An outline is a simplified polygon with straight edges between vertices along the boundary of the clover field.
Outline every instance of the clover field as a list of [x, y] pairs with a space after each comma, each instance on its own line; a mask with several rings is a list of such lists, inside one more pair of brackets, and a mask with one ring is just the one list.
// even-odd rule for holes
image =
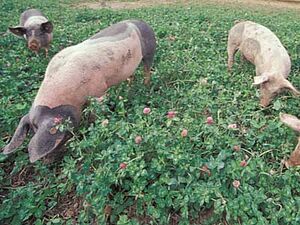
[[[264, 109], [259, 106], [259, 90], [252, 86], [255, 68], [247, 62], [242, 63], [237, 55], [232, 74], [227, 74], [226, 57], [227, 32], [237, 20], [251, 20], [269, 27], [279, 38], [287, 49], [292, 59], [292, 71], [288, 79], [300, 90], [300, 16], [296, 11], [276, 10], [257, 10], [238, 7], [203, 5], [177, 5], [129, 10], [87, 9], [76, 7], [77, 2], [71, 1], [5, 0], [0, 2], [0, 148], [4, 147], [13, 135], [21, 117], [27, 113], [42, 81], [47, 65], [52, 57], [63, 48], [79, 43], [109, 25], [125, 19], [136, 18], [148, 22], [154, 29], [157, 39], [157, 49], [150, 86], [143, 86], [143, 71], [141, 66], [136, 70], [134, 82], [130, 85], [126, 82], [110, 89], [101, 104], [92, 99], [89, 107], [85, 109], [80, 126], [66, 145], [67, 150], [62, 159], [49, 165], [39, 161], [30, 165], [27, 150], [28, 138], [16, 152], [8, 156], [0, 155], [0, 224], [133, 224], [260, 224], [300, 224], [300, 171], [296, 168], [285, 169], [280, 161], [288, 157], [297, 144], [297, 134], [279, 121], [279, 113], [284, 112], [300, 117], [300, 99], [286, 92], [276, 97], [270, 106]], [[21, 12], [30, 7], [39, 8], [54, 24], [54, 39], [47, 59], [42, 53], [36, 55], [27, 49], [25, 41], [7, 32], [8, 26], [17, 25]], [[152, 109], [149, 114], [142, 113], [145, 107]], [[237, 124], [237, 129], [229, 129], [228, 124]], [[175, 112], [174, 118], [168, 118], [167, 112]], [[141, 142], [137, 144], [135, 140], [136, 136], [141, 136]], [[213, 123], [207, 124], [207, 117], [212, 117]], [[88, 121], [91, 113], [95, 115], [93, 121]]]

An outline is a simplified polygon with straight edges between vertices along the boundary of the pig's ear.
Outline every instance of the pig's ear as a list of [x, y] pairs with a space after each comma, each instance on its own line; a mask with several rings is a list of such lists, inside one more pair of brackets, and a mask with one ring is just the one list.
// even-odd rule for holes
[[6, 154], [8, 154], [14, 152], [16, 148], [20, 146], [23, 142], [27, 134], [30, 127], [29, 116], [28, 114], [21, 119], [19, 124], [15, 132], [13, 137], [8, 145], [4, 147], [3, 153]]
[[283, 84], [284, 88], [286, 88], [292, 91], [292, 93], [296, 95], [300, 95], [300, 92], [286, 79], [284, 79]]
[[59, 145], [63, 144], [67, 135], [65, 132], [61, 132], [55, 124], [54, 125], [51, 121], [47, 121], [40, 124], [35, 134], [31, 140], [28, 146], [29, 156], [32, 163], [40, 159], [55, 150]]
[[41, 24], [41, 29], [43, 32], [50, 33], [53, 31], [53, 24], [49, 21], [45, 22]]
[[11, 32], [16, 35], [18, 36], [22, 36], [26, 34], [26, 28], [21, 26], [17, 26], [19, 27], [9, 27], [10, 32]]
[[259, 85], [264, 83], [268, 81], [269, 81], [269, 76], [263, 74], [259, 76], [255, 76], [254, 78], [254, 82], [253, 85]]
[[280, 120], [288, 126], [294, 130], [298, 132], [300, 132], [300, 121], [297, 117], [287, 114], [280, 113]]

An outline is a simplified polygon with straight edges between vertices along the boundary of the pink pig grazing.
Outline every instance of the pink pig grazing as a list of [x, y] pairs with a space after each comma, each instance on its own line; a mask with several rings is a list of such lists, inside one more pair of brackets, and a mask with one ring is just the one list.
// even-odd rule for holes
[[[287, 114], [280, 114], [280, 120], [288, 126], [297, 132], [300, 133], [300, 121], [297, 117]], [[294, 166], [300, 166], [300, 135], [298, 138], [298, 144], [295, 149], [291, 154], [289, 159], [285, 161], [286, 168], [287, 167]]]
[[264, 107], [268, 106], [277, 93], [281, 92], [284, 89], [289, 89], [296, 95], [300, 94], [292, 84], [286, 79], [291, 71], [291, 62], [288, 53], [274, 33], [267, 28], [251, 21], [243, 21], [245, 22], [240, 22], [234, 25], [229, 32], [227, 49], [228, 53], [228, 69], [230, 72], [234, 61], [234, 55], [239, 49], [242, 56], [256, 66], [256, 76], [254, 79], [254, 85], [260, 85], [261, 96], [260, 99], [260, 104]]
[[102, 97], [108, 88], [125, 80], [131, 76], [139, 65], [143, 60], [145, 77], [144, 83], [149, 85], [150, 79], [150, 71], [156, 47], [156, 42], [153, 30], [143, 21], [131, 20], [117, 23], [101, 31], [87, 40], [77, 45], [66, 48], [54, 56], [47, 67], [45, 77], [36, 96], [29, 113], [22, 118], [11, 141], [4, 149], [4, 154], [8, 154], [12, 152], [21, 145], [27, 133], [31, 128], [35, 134], [32, 138], [29, 144], [28, 149], [31, 163], [52, 152], [64, 143], [71, 136], [68, 132], [57, 129], [58, 125], [66, 120], [70, 121], [72, 127], [76, 127], [79, 123], [82, 110], [89, 96], [98, 97]]

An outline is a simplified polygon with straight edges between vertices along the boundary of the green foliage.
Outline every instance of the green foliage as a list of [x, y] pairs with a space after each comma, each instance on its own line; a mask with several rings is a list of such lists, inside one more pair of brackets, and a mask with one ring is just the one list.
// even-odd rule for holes
[[[226, 61], [227, 32], [237, 19], [249, 19], [265, 25], [276, 33], [288, 50], [294, 64], [289, 79], [299, 88], [300, 59], [299, 55], [300, 27], [299, 18], [294, 12], [258, 12], [217, 6], [169, 7], [115, 11], [104, 9], [97, 10], [74, 8], [57, 1], [19, 1], [13, 0], [0, 2], [0, 32], [6, 32], [8, 25], [17, 25], [19, 14], [28, 7], [40, 8], [55, 23], [54, 40], [47, 59], [43, 54], [36, 55], [25, 48], [25, 42], [9, 34], [1, 33], [0, 89], [1, 147], [5, 146], [23, 114], [27, 113], [40, 85], [49, 60], [62, 48], [81, 42], [101, 29], [121, 20], [139, 18], [150, 23], [157, 36], [158, 46], [150, 89], [142, 85], [142, 68], [136, 71], [136, 79], [130, 86], [125, 82], [110, 89], [102, 104], [92, 100], [90, 106], [85, 109], [81, 125], [67, 145], [67, 150], [63, 160], [52, 165], [45, 165], [40, 161], [33, 165], [29, 163], [25, 142], [19, 151], [9, 156], [0, 155], [0, 224], [71, 224], [75, 221], [79, 224], [90, 224], [96, 221], [100, 224], [168, 224], [176, 217], [180, 224], [198, 223], [217, 224], [225, 220], [230, 224], [300, 224], [299, 169], [284, 170], [280, 161], [289, 155], [296, 143], [296, 137], [292, 131], [281, 124], [278, 118], [279, 112], [285, 112], [299, 116], [300, 101], [288, 93], [278, 96], [271, 106], [265, 109], [259, 108], [258, 91], [251, 85], [255, 69], [249, 63], [239, 64], [238, 58], [231, 75], [227, 74]], [[213, 215], [204, 221], [199, 217], [209, 209], [213, 209]], [[166, 113], [171, 110], [176, 112], [176, 117], [168, 120]], [[86, 122], [91, 113], [97, 117], [93, 123]], [[213, 125], [206, 124], [206, 116], [213, 116]], [[188, 137], [180, 137], [183, 128], [188, 130]], [[151, 107], [151, 112], [147, 115], [143, 114], [144, 107]], [[232, 184], [234, 180], [240, 181], [240, 187], [236, 189]], [[135, 138], [142, 135], [142, 142], [136, 145]], [[237, 124], [237, 129], [228, 129], [228, 124]], [[241, 146], [240, 152], [232, 150], [234, 145]], [[240, 162], [247, 159], [247, 166], [243, 167]], [[127, 168], [120, 168], [120, 163], [126, 163]]]

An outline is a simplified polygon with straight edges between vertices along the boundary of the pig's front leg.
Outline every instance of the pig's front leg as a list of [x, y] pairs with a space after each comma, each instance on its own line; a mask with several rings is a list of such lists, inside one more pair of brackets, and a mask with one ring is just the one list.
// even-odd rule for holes
[[240, 56], [241, 62], [241, 63], [245, 63], [247, 60], [243, 53], [242, 52]]
[[297, 145], [295, 150], [291, 153], [290, 158], [284, 162], [284, 163], [287, 168], [289, 167], [296, 166], [300, 166], [300, 136], [298, 139], [299, 142], [298, 145]]
[[151, 66], [153, 62], [154, 54], [154, 49], [152, 52], [153, 54], [150, 54], [146, 56], [145, 55], [143, 59], [144, 73], [144, 83], [147, 87], [150, 83], [151, 73]]
[[227, 51], [228, 55], [228, 65], [227, 63], [228, 68], [228, 72], [231, 72], [232, 71], [232, 67], [234, 62], [234, 56], [238, 50], [238, 46], [237, 46], [232, 43], [228, 43]]

